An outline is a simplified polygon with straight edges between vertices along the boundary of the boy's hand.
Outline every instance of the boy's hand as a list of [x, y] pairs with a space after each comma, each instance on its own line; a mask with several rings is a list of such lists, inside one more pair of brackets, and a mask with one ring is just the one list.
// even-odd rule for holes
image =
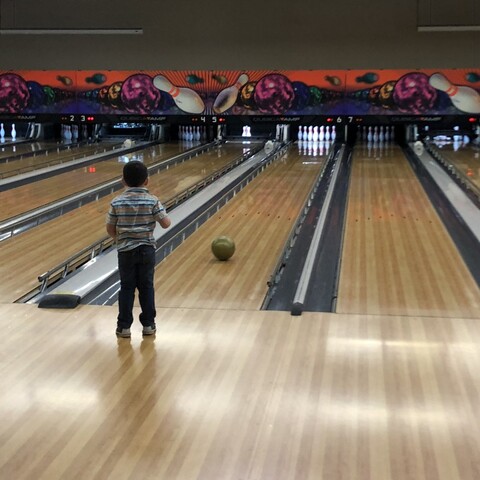
[[166, 228], [170, 227], [171, 223], [171, 221], [169, 217], [167, 216], [163, 218], [159, 222], [162, 228]]
[[116, 226], [111, 224], [106, 224], [106, 230], [109, 236], [113, 238], [115, 241], [116, 237]]

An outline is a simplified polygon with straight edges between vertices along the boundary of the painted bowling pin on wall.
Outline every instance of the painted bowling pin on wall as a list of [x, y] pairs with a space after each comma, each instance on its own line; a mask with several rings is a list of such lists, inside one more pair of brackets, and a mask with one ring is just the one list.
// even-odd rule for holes
[[165, 77], [161, 75], [156, 75], [153, 80], [153, 84], [158, 90], [166, 92], [170, 94], [178, 108], [185, 112], [196, 114], [202, 113], [205, 109], [204, 102], [198, 93], [191, 89], [182, 87], [178, 87], [174, 85]]
[[237, 99], [239, 90], [248, 82], [249, 78], [247, 74], [241, 74], [238, 78], [236, 83], [222, 90], [217, 96], [214, 102], [213, 109], [215, 113], [220, 114], [226, 111], [234, 105]]
[[464, 86], [459, 86], [452, 84], [442, 73], [435, 73], [430, 77], [429, 82], [435, 89], [443, 91], [448, 94], [453, 105], [459, 110], [463, 112], [476, 114], [480, 112], [480, 95], [477, 91], [470, 87]]

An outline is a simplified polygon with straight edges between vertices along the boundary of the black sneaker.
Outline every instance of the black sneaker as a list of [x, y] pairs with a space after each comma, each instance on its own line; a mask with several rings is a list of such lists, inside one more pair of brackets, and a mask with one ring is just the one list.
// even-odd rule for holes
[[152, 326], [144, 326], [142, 332], [143, 335], [154, 335], [156, 332], [156, 326], [154, 325]]
[[124, 329], [117, 328], [116, 331], [116, 335], [119, 337], [126, 338], [130, 338], [131, 336], [130, 328], [122, 328]]

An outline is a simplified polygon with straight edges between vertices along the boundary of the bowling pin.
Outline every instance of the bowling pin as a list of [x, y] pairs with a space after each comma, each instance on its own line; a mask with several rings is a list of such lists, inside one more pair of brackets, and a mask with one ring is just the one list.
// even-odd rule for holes
[[170, 94], [178, 108], [186, 112], [191, 113], [198, 114], [203, 112], [205, 108], [204, 102], [203, 101], [198, 93], [191, 89], [182, 87], [178, 87], [174, 85], [165, 77], [161, 75], [156, 75], [153, 80], [153, 83], [156, 88]]
[[328, 142], [330, 139], [330, 126], [326, 126], [325, 131], [325, 140]]
[[480, 113], [480, 95], [477, 91], [470, 87], [464, 86], [458, 86], [451, 83], [445, 76], [440, 73], [434, 73], [429, 80], [430, 85], [439, 90], [446, 92], [449, 96], [452, 103], [457, 109], [467, 113], [471, 113], [476, 114]]
[[298, 140], [298, 150], [299, 155], [302, 155], [303, 144], [303, 140]]
[[320, 126], [319, 137], [319, 139], [321, 142], [324, 141], [325, 137], [324, 126], [322, 126], [324, 125]]
[[303, 139], [303, 135], [302, 128], [304, 127], [300, 126], [298, 132], [297, 137], [298, 141], [302, 141]]
[[13, 122], [11, 132], [11, 137], [13, 141], [16, 139], [16, 132], [15, 125]]
[[318, 130], [318, 126], [314, 126], [313, 131], [313, 138], [312, 138], [314, 142], [318, 142], [319, 137]]
[[319, 146], [319, 155], [322, 156], [324, 155], [324, 149], [325, 145], [324, 141], [320, 141]]
[[373, 130], [373, 141], [376, 142], [378, 141], [378, 128], [376, 125]]
[[307, 140], [310, 142], [313, 140], [313, 128], [314, 127], [310, 126], [308, 128]]
[[337, 127], [333, 126], [332, 127], [331, 137], [332, 141], [335, 141], [336, 137], [336, 128]]
[[373, 139], [372, 128], [371, 126], [368, 127], [367, 140], [368, 142], [372, 142]]
[[454, 136], [453, 147], [454, 151], [458, 151], [460, 147], [461, 143], [458, 136]]
[[249, 78], [247, 74], [241, 74], [238, 78], [235, 84], [228, 87], [222, 90], [217, 96], [214, 102], [213, 109], [215, 113], [219, 114], [224, 112], [230, 108], [234, 105], [237, 99], [240, 88], [248, 82]]
[[0, 137], [2, 138], [6, 137], [5, 136], [4, 124], [2, 122], [0, 125]]

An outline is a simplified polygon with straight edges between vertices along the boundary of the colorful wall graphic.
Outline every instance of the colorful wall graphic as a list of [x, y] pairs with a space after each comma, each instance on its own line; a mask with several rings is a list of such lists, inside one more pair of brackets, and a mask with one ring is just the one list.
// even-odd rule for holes
[[53, 71], [30, 71], [0, 72], [0, 114], [32, 114], [139, 115], [143, 116], [160, 115], [397, 115], [458, 115], [467, 114], [480, 115], [480, 69], [425, 70], [291, 71]]

